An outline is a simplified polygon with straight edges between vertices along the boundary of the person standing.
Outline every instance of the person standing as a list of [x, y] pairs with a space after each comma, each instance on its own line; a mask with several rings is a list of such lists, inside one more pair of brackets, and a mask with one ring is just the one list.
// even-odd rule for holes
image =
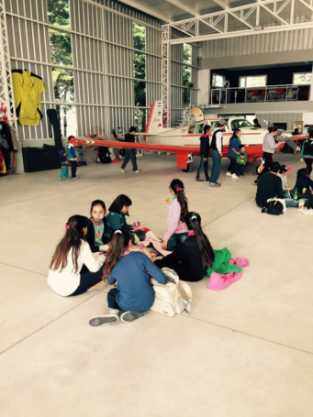
[[230, 164], [228, 170], [226, 174], [227, 176], [231, 176], [234, 179], [238, 179], [241, 171], [241, 167], [238, 166], [237, 159], [240, 154], [241, 142], [240, 138], [241, 132], [239, 128], [235, 128], [233, 131], [233, 135], [230, 139], [228, 153], [228, 157], [230, 161]]
[[[138, 174], [140, 171], [138, 170], [136, 153], [136, 149], [125, 149], [125, 155], [123, 163], [121, 169], [122, 172], [125, 173], [125, 169], [129, 162], [130, 161], [131, 161], [134, 173]], [[125, 142], [131, 143], [135, 143], [135, 139], [136, 127], [132, 126], [131, 126], [128, 132], [125, 136]]]
[[77, 178], [78, 155], [78, 154], [75, 146], [69, 141], [74, 138], [73, 136], [69, 136], [68, 139], [68, 143], [66, 149], [66, 153], [67, 159], [71, 168], [71, 174], [72, 178]]
[[263, 153], [264, 167], [262, 172], [265, 173], [263, 172], [269, 171], [273, 163], [273, 156], [275, 152], [277, 144], [276, 139], [279, 133], [277, 127], [273, 126], [274, 127], [269, 127], [268, 132], [264, 137], [263, 142]]
[[203, 170], [205, 176], [205, 180], [209, 182], [208, 165], [208, 160], [210, 149], [210, 129], [211, 129], [209, 125], [205, 125], [203, 129], [203, 133], [200, 137], [200, 161], [197, 172], [196, 180], [199, 181], [203, 181], [200, 179], [201, 171]]
[[221, 169], [221, 161], [223, 154], [223, 135], [225, 131], [225, 121], [219, 121], [216, 129], [213, 134], [210, 148], [211, 148], [212, 159], [212, 163], [211, 176], [208, 184], [212, 187], [219, 187], [222, 185], [218, 181], [220, 175]]
[[301, 159], [305, 162], [309, 176], [310, 176], [312, 172], [313, 158], [313, 129], [310, 129], [308, 133], [309, 133], [309, 137], [304, 141], [301, 150]]

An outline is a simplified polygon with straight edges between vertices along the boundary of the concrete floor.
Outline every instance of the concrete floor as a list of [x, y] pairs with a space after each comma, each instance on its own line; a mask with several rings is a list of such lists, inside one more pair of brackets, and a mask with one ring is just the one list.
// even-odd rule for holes
[[[0, 178], [0, 214], [1, 222], [0, 245], [0, 270], [2, 290], [0, 294], [0, 417], [197, 417], [311, 417], [313, 406], [313, 308], [312, 217], [290, 210], [286, 215], [278, 217], [261, 214], [254, 205], [255, 186], [250, 175], [237, 182], [222, 176], [222, 189], [210, 189], [203, 183], [195, 183], [193, 174], [178, 173], [170, 159], [150, 156], [139, 161], [144, 173], [139, 176], [121, 174], [116, 166], [89, 166], [79, 170], [80, 180], [60, 184], [55, 171]], [[163, 233], [165, 225], [167, 189], [169, 181], [176, 175], [185, 181], [191, 208], [201, 213], [207, 233], [215, 247], [229, 246], [234, 254], [247, 256], [252, 264], [241, 280], [223, 292], [208, 292], [206, 280], [193, 285], [194, 302], [192, 315], [169, 318], [153, 313], [131, 324], [92, 328], [88, 326], [88, 319], [104, 312], [106, 288], [102, 285], [77, 298], [61, 298], [52, 293], [46, 285], [46, 273], [51, 254], [64, 229], [66, 218], [74, 213], [87, 214], [91, 199], [103, 198], [108, 204], [117, 193], [124, 192], [133, 197], [132, 220], [139, 219], [158, 233]]]

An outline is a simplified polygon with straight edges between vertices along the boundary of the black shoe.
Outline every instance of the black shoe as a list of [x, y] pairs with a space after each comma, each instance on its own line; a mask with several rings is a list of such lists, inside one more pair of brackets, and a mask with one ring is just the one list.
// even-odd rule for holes
[[200, 182], [204, 182], [204, 180], [199, 178], [196, 178], [196, 181]]

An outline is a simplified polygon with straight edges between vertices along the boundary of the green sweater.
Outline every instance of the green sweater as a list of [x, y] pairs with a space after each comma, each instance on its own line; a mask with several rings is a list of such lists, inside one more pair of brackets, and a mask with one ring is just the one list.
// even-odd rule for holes
[[223, 274], [234, 272], [241, 272], [243, 268], [241, 268], [236, 265], [229, 263], [232, 258], [231, 252], [227, 248], [223, 248], [223, 249], [214, 250], [215, 257], [212, 265], [207, 271], [207, 275], [209, 276], [214, 272], [220, 273]]

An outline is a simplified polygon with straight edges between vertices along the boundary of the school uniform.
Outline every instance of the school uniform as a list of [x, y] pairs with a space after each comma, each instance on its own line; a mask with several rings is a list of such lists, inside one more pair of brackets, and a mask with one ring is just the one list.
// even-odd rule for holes
[[69, 143], [67, 146], [66, 150], [67, 160], [68, 160], [71, 167], [71, 172], [72, 178], [74, 178], [76, 177], [78, 162], [78, 155], [76, 150], [73, 144]]
[[151, 260], [144, 254], [140, 252], [133, 252], [121, 258], [113, 269], [109, 280], [109, 284], [116, 284], [116, 288], [110, 290], [108, 294], [108, 307], [112, 309], [118, 309], [122, 311], [128, 311], [142, 313], [150, 310], [154, 302], [155, 296], [154, 290], [150, 282], [152, 278], [162, 284], [167, 283], [167, 278], [159, 268], [151, 262]]
[[73, 262], [72, 256], [73, 254], [71, 248], [67, 256], [67, 265], [61, 270], [57, 270], [49, 269], [48, 276], [48, 285], [56, 294], [63, 296], [71, 296], [81, 294], [85, 292], [90, 288], [100, 282], [102, 277], [102, 268], [105, 258], [103, 254], [93, 254], [87, 241], [81, 240], [81, 245], [77, 261], [78, 269], [76, 272]]

